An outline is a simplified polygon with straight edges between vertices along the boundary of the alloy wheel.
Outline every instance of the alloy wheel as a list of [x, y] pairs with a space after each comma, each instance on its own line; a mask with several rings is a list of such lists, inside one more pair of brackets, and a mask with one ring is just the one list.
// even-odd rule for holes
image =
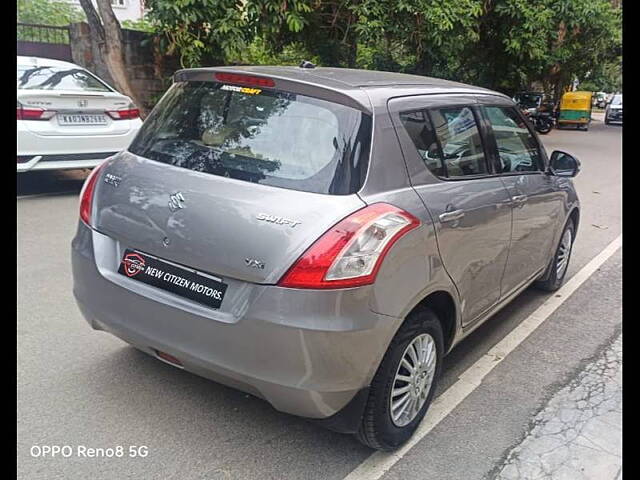
[[571, 229], [567, 228], [564, 233], [559, 247], [556, 264], [556, 278], [561, 279], [564, 274], [568, 264], [571, 250], [572, 246], [572, 234]]
[[426, 401], [432, 386], [436, 368], [437, 358], [436, 343], [430, 334], [425, 333], [416, 337], [409, 343], [402, 356], [394, 378], [390, 399], [390, 414], [393, 424], [398, 427], [406, 426], [415, 418]]

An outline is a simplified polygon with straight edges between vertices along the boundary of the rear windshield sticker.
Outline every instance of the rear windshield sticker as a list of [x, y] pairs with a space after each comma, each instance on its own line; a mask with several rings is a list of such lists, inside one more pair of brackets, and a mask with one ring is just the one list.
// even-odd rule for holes
[[241, 87], [230, 85], [226, 85], [226, 84], [219, 87], [223, 90], [225, 90], [237, 92], [251, 95], [255, 95], [259, 94], [263, 91], [262, 90], [257, 88]]

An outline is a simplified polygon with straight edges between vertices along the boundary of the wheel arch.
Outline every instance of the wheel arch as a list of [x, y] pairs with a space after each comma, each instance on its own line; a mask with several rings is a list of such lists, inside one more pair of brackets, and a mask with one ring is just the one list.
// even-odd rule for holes
[[413, 313], [419, 310], [429, 308], [436, 314], [441, 324], [443, 332], [445, 348], [445, 353], [450, 350], [456, 337], [458, 321], [458, 307], [452, 294], [445, 290], [437, 290], [429, 293], [420, 300], [407, 314], [404, 321]]
[[574, 233], [577, 233], [580, 219], [580, 213], [579, 209], [576, 205], [570, 212], [568, 216], [568, 220], [569, 218], [573, 223], [575, 231]]

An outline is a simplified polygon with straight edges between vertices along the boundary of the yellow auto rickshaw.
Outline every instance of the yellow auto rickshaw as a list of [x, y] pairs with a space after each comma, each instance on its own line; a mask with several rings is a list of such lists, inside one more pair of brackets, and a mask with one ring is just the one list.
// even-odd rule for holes
[[566, 125], [574, 125], [579, 129], [587, 130], [591, 120], [592, 100], [593, 93], [585, 91], [574, 91], [564, 93], [561, 99], [558, 119], [557, 120], [558, 127], [562, 127]]

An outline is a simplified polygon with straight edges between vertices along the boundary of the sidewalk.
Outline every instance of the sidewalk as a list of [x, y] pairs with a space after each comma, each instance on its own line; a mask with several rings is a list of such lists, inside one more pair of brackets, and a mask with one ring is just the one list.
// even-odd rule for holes
[[553, 396], [542, 411], [534, 418], [531, 429], [522, 442], [510, 452], [502, 468], [495, 478], [499, 480], [530, 480], [534, 479], [573, 480], [622, 480], [621, 464], [622, 440], [622, 341], [620, 336], [570, 382]]

